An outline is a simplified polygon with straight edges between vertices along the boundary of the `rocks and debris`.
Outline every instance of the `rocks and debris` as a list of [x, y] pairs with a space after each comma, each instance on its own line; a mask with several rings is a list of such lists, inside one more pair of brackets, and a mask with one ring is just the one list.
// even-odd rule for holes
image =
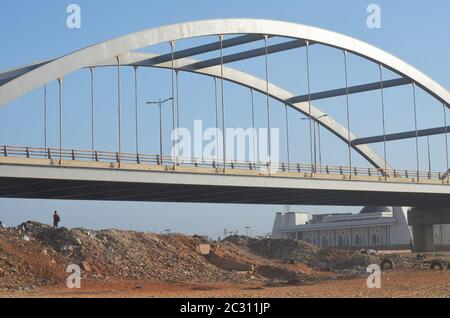
[[68, 275], [66, 269], [71, 264], [78, 264], [82, 270], [82, 278], [93, 281], [122, 280], [141, 280], [171, 282], [237, 282], [260, 281], [268, 283], [281, 284], [288, 282], [292, 284], [305, 284], [314, 280], [336, 279], [337, 275], [353, 275], [365, 272], [367, 265], [379, 261], [376, 257], [360, 251], [352, 251], [329, 249], [321, 249], [305, 242], [293, 240], [261, 239], [233, 236], [219, 242], [213, 242], [204, 237], [175, 234], [160, 234], [113, 230], [94, 231], [76, 228], [56, 228], [36, 222], [29, 221], [14, 228], [0, 228], [0, 289], [14, 290], [20, 288], [32, 289], [36, 287], [59, 284], [64, 284]]
[[91, 272], [91, 268], [88, 262], [86, 261], [82, 261], [81, 264], [81, 269], [87, 272]]
[[372, 255], [379, 255], [379, 252], [373, 249], [361, 249], [360, 252], [361, 254]]
[[427, 255], [418, 254], [415, 256], [407, 256], [395, 254], [392, 254], [387, 256], [383, 256], [380, 261], [381, 269], [385, 270], [389, 270], [401, 268], [424, 269], [440, 269], [438, 270], [450, 269], [450, 263], [448, 259], [445, 255], [434, 254], [432, 259], [428, 259]]
[[275, 239], [264, 239], [260, 240], [252, 238], [232, 236], [225, 239], [225, 240], [243, 248], [250, 252], [266, 258], [281, 260], [289, 264], [295, 264], [302, 263], [315, 270], [328, 271], [335, 271], [353, 269], [361, 270], [364, 272], [367, 266], [374, 263], [378, 263], [378, 258], [359, 251], [336, 249], [322, 249], [306, 242], [297, 240]]
[[[78, 264], [82, 270], [83, 279], [102, 280], [110, 279], [174, 281], [244, 281], [246, 277], [220, 268], [212, 264], [203, 256], [196, 251], [199, 244], [205, 244], [204, 238], [176, 234], [164, 235], [114, 230], [90, 231], [83, 229], [56, 228], [35, 222], [29, 221], [14, 228], [0, 229], [0, 288], [17, 288], [23, 286], [39, 286], [65, 283], [67, 276], [66, 269], [69, 264]], [[24, 236], [28, 237], [30, 241], [23, 241]]]
[[211, 251], [211, 245], [209, 244], [198, 244], [196, 250], [200, 255], [209, 255]]

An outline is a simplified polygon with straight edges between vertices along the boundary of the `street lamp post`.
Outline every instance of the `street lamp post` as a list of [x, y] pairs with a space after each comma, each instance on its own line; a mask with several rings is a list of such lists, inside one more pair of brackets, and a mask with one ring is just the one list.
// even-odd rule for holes
[[431, 151], [430, 142], [430, 138], [431, 137], [427, 136], [427, 142], [428, 154], [428, 158], [429, 174], [431, 175], [432, 168], [431, 165], [431, 153], [430, 149]]
[[160, 139], [160, 157], [159, 164], [162, 165], [163, 163], [163, 138], [162, 119], [162, 106], [167, 102], [173, 100], [173, 98], [168, 98], [164, 100], [159, 99], [159, 101], [150, 101], [146, 103], [148, 104], [155, 105], [159, 106], [159, 121]]
[[319, 158], [319, 162], [320, 170], [322, 165], [322, 160], [321, 145], [321, 141], [320, 126], [319, 122], [316, 121], [318, 134], [318, 144]]

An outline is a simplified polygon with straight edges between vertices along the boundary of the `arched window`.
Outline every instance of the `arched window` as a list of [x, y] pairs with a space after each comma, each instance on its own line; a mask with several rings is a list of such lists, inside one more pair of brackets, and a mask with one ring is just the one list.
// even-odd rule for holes
[[328, 246], [328, 241], [326, 237], [322, 237], [321, 247], [323, 248], [327, 248]]
[[376, 234], [374, 233], [372, 236], [372, 237], [371, 241], [372, 245], [377, 245], [378, 243], [378, 238]]
[[361, 245], [361, 240], [359, 235], [357, 234], [355, 237], [354, 242], [355, 240], [355, 246], [357, 246]]
[[342, 247], [340, 248], [344, 247], [345, 244], [344, 239], [342, 236], [339, 236], [338, 241], [338, 247]]

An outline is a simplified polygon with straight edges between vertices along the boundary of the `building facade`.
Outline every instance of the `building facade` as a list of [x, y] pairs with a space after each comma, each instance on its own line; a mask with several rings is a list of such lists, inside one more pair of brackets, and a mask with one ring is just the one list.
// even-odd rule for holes
[[[357, 214], [327, 214], [313, 215], [310, 217], [309, 213], [303, 212], [295, 212], [277, 213], [272, 233], [272, 237], [277, 238], [286, 238], [302, 240], [323, 248], [331, 247], [344, 248], [377, 248], [396, 249], [409, 248], [410, 244], [413, 240], [412, 231], [407, 222], [407, 216], [408, 208], [400, 207], [365, 207]], [[435, 244], [440, 245], [446, 245], [450, 244], [450, 225], [437, 225], [434, 230]]]

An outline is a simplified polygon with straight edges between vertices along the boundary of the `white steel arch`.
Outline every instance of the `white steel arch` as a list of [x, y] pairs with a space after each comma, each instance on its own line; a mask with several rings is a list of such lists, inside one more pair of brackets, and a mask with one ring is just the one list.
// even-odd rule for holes
[[[97, 44], [62, 57], [50, 61], [38, 63], [15, 69], [0, 74], [0, 107], [51, 81], [61, 78], [70, 73], [86, 67], [105, 65], [115, 65], [116, 57], [145, 60], [136, 53], [129, 52], [156, 44], [190, 38], [222, 34], [254, 34], [276, 36], [305, 40], [348, 51], [380, 64], [415, 83], [437, 99], [450, 106], [450, 93], [423, 73], [392, 55], [366, 43], [341, 34], [313, 27], [288, 22], [254, 19], [222, 19], [182, 23], [142, 31]], [[261, 88], [262, 80], [228, 68], [225, 75], [227, 80], [264, 92]], [[376, 167], [384, 167], [384, 161], [366, 145], [353, 145], [353, 148], [357, 151]], [[319, 120], [322, 124], [340, 138], [347, 142], [348, 131], [328, 116]], [[271, 84], [269, 91], [274, 98], [284, 102], [295, 95]], [[217, 69], [212, 67], [194, 71], [206, 75], [217, 76]], [[305, 103], [298, 103], [290, 105], [307, 115]], [[311, 115], [317, 118], [324, 113], [313, 107]], [[162, 64], [155, 67], [168, 67]], [[121, 64], [128, 64], [124, 59]], [[356, 137], [350, 134], [352, 140]]]
[[57, 59], [31, 70], [8, 82], [0, 87], [0, 107], [5, 104], [53, 80], [63, 77], [69, 73], [126, 53], [146, 47], [166, 42], [197, 37], [224, 34], [260, 34], [306, 40], [348, 51], [380, 64], [400, 75], [410, 79], [434, 97], [447, 105], [450, 105], [450, 93], [436, 82], [415, 68], [398, 58], [380, 49], [362, 41], [334, 32], [314, 27], [289, 22], [257, 19], [221, 19], [190, 22], [171, 25], [145, 30], [94, 45]]

